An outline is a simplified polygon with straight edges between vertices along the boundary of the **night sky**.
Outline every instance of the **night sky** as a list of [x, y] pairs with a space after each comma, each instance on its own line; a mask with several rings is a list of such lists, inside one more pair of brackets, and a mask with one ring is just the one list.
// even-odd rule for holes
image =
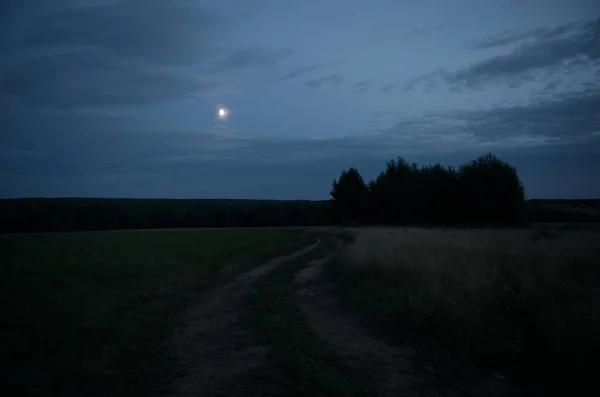
[[[85, 0], [1, 0], [0, 5], [0, 197], [126, 197], [327, 199], [332, 181], [344, 167], [356, 166], [368, 181], [384, 168], [386, 160], [402, 155], [408, 162], [456, 165], [490, 151], [517, 167], [529, 198], [575, 198], [600, 196], [600, 0], [224, 0], [198, 1], [134, 0], [117, 1]], [[224, 119], [217, 117], [220, 106], [229, 111]]]

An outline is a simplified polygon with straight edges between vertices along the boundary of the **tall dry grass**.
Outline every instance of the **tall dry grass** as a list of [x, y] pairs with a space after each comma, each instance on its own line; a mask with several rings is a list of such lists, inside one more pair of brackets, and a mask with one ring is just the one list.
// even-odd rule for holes
[[589, 370], [600, 352], [600, 235], [597, 231], [536, 229], [532, 230], [462, 230], [382, 228], [355, 230], [355, 240], [342, 251], [335, 262], [334, 270], [345, 294], [377, 324], [390, 332], [421, 345], [434, 358], [448, 358], [509, 375], [518, 383], [535, 383], [556, 386], [558, 381], [576, 382], [580, 385], [588, 385], [594, 379]]

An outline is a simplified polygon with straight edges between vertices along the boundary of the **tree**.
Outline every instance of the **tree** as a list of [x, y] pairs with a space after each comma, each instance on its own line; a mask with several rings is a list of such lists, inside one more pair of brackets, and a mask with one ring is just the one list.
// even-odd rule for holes
[[368, 188], [358, 170], [352, 167], [347, 170], [342, 171], [339, 179], [333, 181], [332, 188], [330, 193], [332, 200], [334, 214], [338, 221], [346, 223], [362, 222], [365, 218], [366, 201], [368, 193]]
[[460, 188], [462, 195], [462, 210], [467, 221], [502, 223], [516, 223], [522, 220], [524, 200], [524, 188], [518, 176], [516, 169], [492, 154], [489, 153], [461, 166], [458, 173]]
[[417, 202], [416, 190], [418, 181], [416, 164], [410, 165], [401, 157], [396, 160], [391, 160], [386, 163], [386, 169], [380, 173], [374, 182], [370, 183], [370, 194], [369, 203], [377, 223], [386, 224], [404, 224], [413, 222], [415, 215], [415, 206]]
[[458, 192], [457, 173], [455, 169], [451, 167], [445, 167], [438, 163], [432, 166], [428, 166], [422, 167], [419, 171], [418, 202], [419, 214], [425, 223], [432, 224], [447, 224], [455, 222], [457, 218], [457, 210], [459, 203], [457, 195]]
[[376, 224], [454, 224], [458, 223], [501, 224], [517, 223], [523, 220], [524, 190], [515, 168], [490, 153], [462, 165], [458, 169], [437, 164], [420, 168], [415, 164], [410, 164], [401, 157], [388, 161], [383, 171], [367, 186], [356, 169], [352, 168], [342, 171], [340, 178], [334, 181], [331, 193], [334, 208], [338, 221], [347, 222], [361, 221]]

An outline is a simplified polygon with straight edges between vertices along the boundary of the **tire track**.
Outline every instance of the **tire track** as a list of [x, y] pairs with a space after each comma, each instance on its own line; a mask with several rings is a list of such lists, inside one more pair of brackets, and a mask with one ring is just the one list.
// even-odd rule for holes
[[[298, 288], [296, 298], [301, 311], [313, 332], [328, 343], [335, 350], [338, 355], [354, 368], [370, 375], [380, 396], [421, 396], [422, 382], [412, 366], [411, 359], [413, 352], [412, 348], [392, 346], [375, 337], [363, 325], [361, 319], [341, 306], [337, 300], [327, 291], [327, 285], [322, 281], [313, 282], [322, 271], [325, 264], [331, 260], [332, 254], [326, 257], [309, 263], [307, 267], [298, 272], [293, 281]], [[341, 241], [337, 240], [338, 250], [341, 245]]]
[[320, 244], [319, 239], [310, 246], [290, 255], [274, 259], [238, 276], [232, 281], [220, 287], [203, 294], [191, 304], [190, 308], [184, 313], [181, 325], [176, 328], [170, 341], [177, 368], [177, 377], [172, 386], [172, 396], [182, 397], [187, 396], [239, 396], [248, 395], [242, 384], [235, 380], [258, 367], [266, 364], [269, 347], [253, 345], [246, 329], [239, 321], [245, 310], [242, 299], [254, 282], [260, 279], [283, 263], [310, 252]]
[[[507, 384], [492, 376], [476, 380], [472, 380], [466, 384], [459, 384], [438, 388], [425, 382], [423, 373], [418, 371], [413, 364], [414, 349], [410, 347], [392, 345], [380, 339], [370, 330], [365, 327], [363, 319], [340, 304], [339, 300], [330, 292], [331, 288], [320, 276], [324, 267], [333, 258], [334, 252], [326, 257], [310, 262], [308, 266], [297, 272], [293, 281], [297, 288], [296, 301], [311, 330], [334, 349], [337, 355], [346, 361], [348, 365], [370, 376], [378, 395], [383, 397], [394, 396], [448, 396], [498, 397], [504, 395], [508, 388]], [[342, 246], [342, 242], [338, 238], [336, 251]]]

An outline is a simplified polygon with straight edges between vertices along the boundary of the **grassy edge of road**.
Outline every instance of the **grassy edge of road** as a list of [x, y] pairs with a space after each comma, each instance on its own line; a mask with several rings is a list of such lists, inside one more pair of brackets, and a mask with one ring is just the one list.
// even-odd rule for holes
[[28, 395], [146, 396], [162, 395], [168, 390], [173, 375], [172, 358], [166, 339], [179, 319], [178, 315], [197, 294], [230, 280], [238, 274], [277, 256], [293, 252], [312, 243], [315, 239], [304, 231], [274, 230], [221, 230], [65, 233], [0, 236], [0, 307], [3, 317], [3, 341], [0, 353], [11, 362], [0, 384], [0, 393], [13, 396]]
[[427, 383], [441, 390], [453, 390], [460, 395], [489, 387], [505, 390], [508, 395], [549, 395], [553, 393], [587, 395], [598, 389], [600, 380], [590, 365], [600, 352], [600, 293], [597, 287], [600, 276], [598, 261], [600, 234], [592, 230], [525, 230], [385, 228], [355, 229], [353, 239], [340, 250], [326, 269], [325, 275], [342, 301], [365, 319], [368, 326], [393, 343], [408, 344], [417, 348], [416, 363], [427, 377]]
[[292, 282], [294, 275], [311, 261], [324, 257], [335, 248], [335, 243], [326, 236], [320, 236], [322, 243], [314, 250], [300, 257], [285, 263], [261, 280], [247, 298], [249, 308], [246, 319], [254, 337], [254, 342], [272, 347], [271, 368], [258, 368], [244, 379], [248, 391], [256, 395], [321, 396], [358, 396], [371, 395], [372, 390], [367, 378], [344, 364], [325, 343], [313, 334], [294, 301], [295, 287]]

